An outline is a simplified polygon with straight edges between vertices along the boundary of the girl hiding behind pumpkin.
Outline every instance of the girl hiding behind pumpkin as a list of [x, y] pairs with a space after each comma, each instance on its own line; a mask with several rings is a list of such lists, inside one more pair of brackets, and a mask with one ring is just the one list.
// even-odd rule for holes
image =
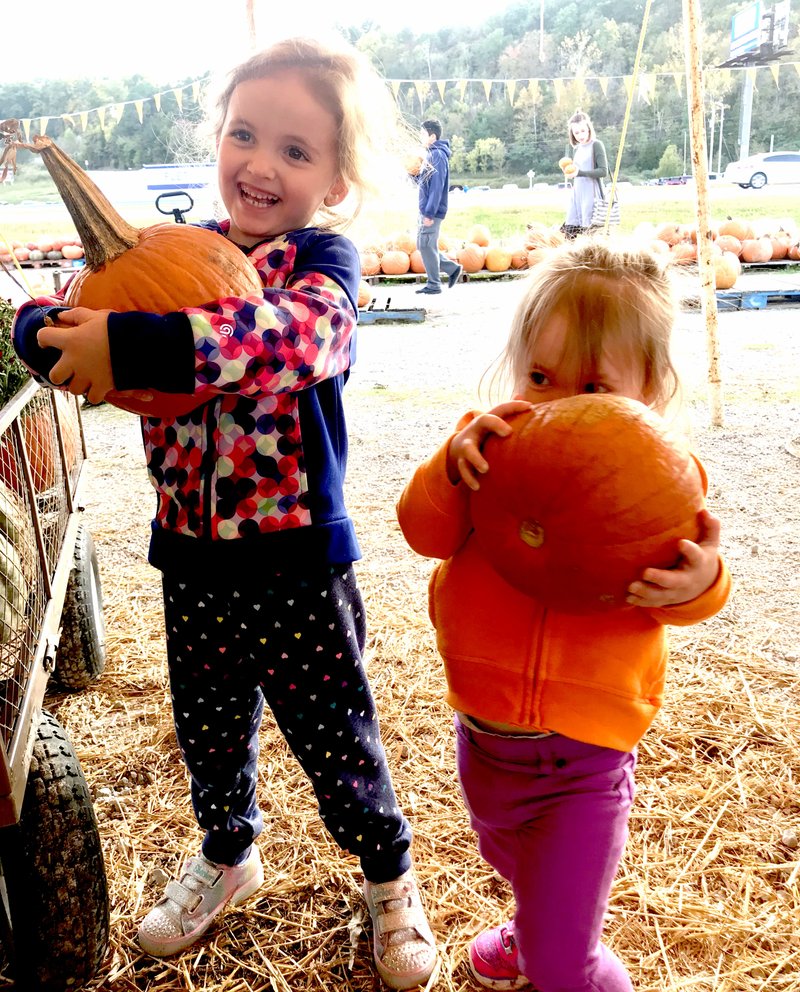
[[[636, 745], [661, 705], [666, 657], [665, 624], [691, 625], [715, 614], [729, 594], [729, 574], [718, 553], [719, 521], [704, 509], [697, 514], [700, 538], [679, 541], [680, 560], [672, 570], [647, 568], [628, 588], [627, 603], [603, 613], [573, 614], [548, 606], [506, 582], [481, 552], [470, 514], [470, 499], [492, 467], [481, 447], [490, 436], [498, 449], [513, 430], [506, 419], [547, 402], [581, 394], [610, 393], [662, 410], [678, 388], [669, 355], [669, 337], [677, 311], [660, 261], [638, 247], [580, 238], [552, 251], [533, 271], [514, 317], [502, 367], [513, 388], [513, 398], [484, 413], [467, 413], [444, 446], [416, 471], [399, 500], [398, 515], [404, 535], [416, 552], [439, 560], [429, 583], [429, 608], [448, 680], [448, 701], [455, 711], [457, 767], [463, 794], [482, 856], [511, 883], [517, 907], [513, 920], [480, 933], [469, 947], [472, 973], [480, 984], [491, 989], [536, 989], [543, 992], [631, 992], [631, 980], [621, 961], [600, 939], [611, 886], [624, 846], [633, 794]], [[688, 456], [701, 488], [705, 478], [695, 460]]]
[[340, 846], [360, 858], [365, 878], [364, 893], [373, 919], [375, 965], [388, 986], [402, 990], [429, 980], [437, 954], [410, 863], [411, 831], [395, 797], [362, 655], [365, 642], [365, 612], [352, 567], [361, 552], [342, 498], [347, 446], [341, 395], [353, 360], [360, 261], [354, 244], [330, 228], [357, 208], [381, 160], [388, 124], [402, 137], [394, 106], [377, 74], [348, 46], [295, 38], [278, 43], [233, 69], [217, 107], [216, 137], [219, 188], [229, 219], [205, 225], [239, 246], [260, 273], [264, 293], [179, 309], [166, 315], [74, 309], [59, 314], [56, 326], [41, 328], [41, 313], [31, 306], [20, 313], [15, 331], [61, 353], [48, 378], [97, 403], [112, 389], [196, 395], [199, 405], [185, 416], [142, 419], [149, 474], [158, 496], [149, 557], [162, 574], [169, 668], [176, 734], [191, 780], [191, 799], [203, 837], [201, 853], [191, 858], [140, 925], [139, 942], [151, 955], [170, 955], [192, 946], [227, 904], [238, 904], [259, 889], [265, 876], [255, 840], [264, 826], [256, 799], [258, 735], [265, 700], [314, 789], [324, 824]]

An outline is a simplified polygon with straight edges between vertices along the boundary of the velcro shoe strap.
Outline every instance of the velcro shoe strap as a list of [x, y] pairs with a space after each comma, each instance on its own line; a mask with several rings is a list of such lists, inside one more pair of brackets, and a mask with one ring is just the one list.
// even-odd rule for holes
[[390, 900], [395, 900], [408, 899], [413, 902], [418, 902], [419, 896], [416, 884], [409, 882], [400, 883], [394, 879], [394, 881], [383, 883], [370, 883], [370, 901], [375, 904]]
[[395, 910], [378, 915], [376, 923], [377, 923], [378, 933], [381, 938], [385, 935], [401, 929], [418, 929], [420, 918], [420, 913], [418, 909], [412, 908]]
[[191, 912], [195, 909], [201, 900], [201, 896], [197, 893], [192, 892], [179, 882], [174, 880], [170, 880], [164, 890], [164, 898], [171, 900], [184, 909]]

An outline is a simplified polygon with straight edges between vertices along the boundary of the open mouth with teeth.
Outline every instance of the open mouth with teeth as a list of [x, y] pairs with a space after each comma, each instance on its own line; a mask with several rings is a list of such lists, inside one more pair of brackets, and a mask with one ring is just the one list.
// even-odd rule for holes
[[270, 207], [275, 205], [280, 201], [279, 197], [269, 194], [257, 191], [251, 189], [240, 185], [239, 190], [240, 196], [243, 201], [249, 205], [256, 207]]

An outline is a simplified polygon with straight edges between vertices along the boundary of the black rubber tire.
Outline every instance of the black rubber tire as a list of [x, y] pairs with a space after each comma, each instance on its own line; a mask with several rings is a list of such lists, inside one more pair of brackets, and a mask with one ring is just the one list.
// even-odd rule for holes
[[72, 569], [70, 573], [61, 618], [62, 631], [56, 655], [56, 667], [50, 682], [55, 691], [77, 691], [85, 688], [99, 677], [105, 667], [105, 625], [103, 617], [101, 583], [95, 546], [90, 532], [86, 526], [80, 525], [76, 539]]
[[767, 184], [767, 177], [765, 173], [761, 172], [756, 172], [750, 179], [750, 187], [754, 189], [763, 189]]
[[105, 958], [109, 941], [109, 911], [107, 883], [97, 823], [87, 785], [68, 736], [54, 717], [45, 712], [40, 717], [19, 825], [0, 829], [0, 863], [2, 867], [2, 896], [11, 926], [11, 947], [3, 947], [17, 989], [56, 992], [79, 989], [95, 975]]

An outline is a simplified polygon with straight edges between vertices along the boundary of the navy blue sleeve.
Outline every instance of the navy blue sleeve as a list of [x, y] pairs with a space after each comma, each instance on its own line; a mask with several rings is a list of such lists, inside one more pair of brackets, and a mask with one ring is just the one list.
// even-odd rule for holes
[[38, 383], [53, 385], [49, 378], [51, 370], [61, 356], [61, 351], [53, 347], [44, 348], [39, 345], [37, 337], [39, 330], [45, 326], [47, 317], [53, 319], [67, 308], [53, 305], [49, 298], [44, 299], [25, 303], [17, 312], [11, 330], [11, 338], [16, 354]]
[[115, 389], [122, 390], [151, 388], [170, 393], [193, 394], [195, 387], [195, 353], [193, 333], [188, 315], [178, 312], [161, 315], [138, 312], [109, 313], [108, 328], [110, 356]]
[[345, 292], [355, 312], [357, 313], [358, 289], [361, 277], [361, 263], [358, 250], [350, 239], [335, 232], [316, 229], [309, 229], [308, 233], [302, 232], [297, 238], [297, 252], [292, 276], [296, 277], [311, 272], [321, 273], [335, 281]]

